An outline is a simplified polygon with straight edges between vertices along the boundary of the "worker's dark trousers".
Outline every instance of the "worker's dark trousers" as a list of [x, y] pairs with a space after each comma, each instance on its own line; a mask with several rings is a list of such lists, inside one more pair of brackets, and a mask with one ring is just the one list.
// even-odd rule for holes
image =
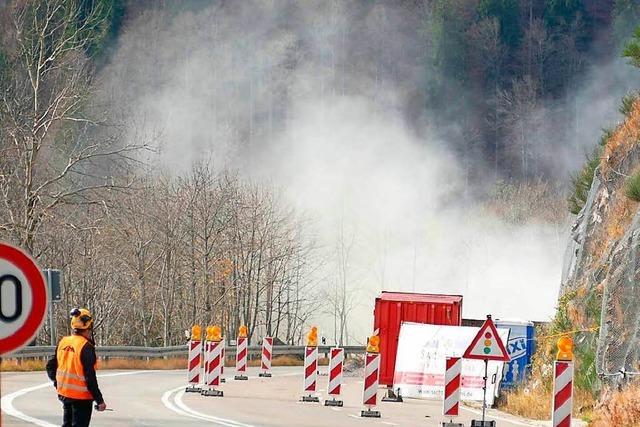
[[66, 399], [62, 400], [64, 412], [62, 427], [89, 427], [92, 411], [92, 400], [75, 400]]

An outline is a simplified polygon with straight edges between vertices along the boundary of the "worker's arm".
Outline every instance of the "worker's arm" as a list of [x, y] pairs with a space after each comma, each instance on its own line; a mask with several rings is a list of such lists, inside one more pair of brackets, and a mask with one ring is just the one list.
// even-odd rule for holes
[[47, 361], [46, 368], [47, 374], [50, 379], [54, 383], [54, 387], [57, 387], [56, 380], [56, 374], [58, 366], [57, 359], [57, 346], [52, 357]]
[[105, 403], [101, 392], [98, 386], [95, 369], [96, 357], [94, 346], [87, 343], [83, 348], [81, 354], [81, 360], [83, 367], [86, 384], [89, 391], [92, 395], [95, 402], [99, 405]]

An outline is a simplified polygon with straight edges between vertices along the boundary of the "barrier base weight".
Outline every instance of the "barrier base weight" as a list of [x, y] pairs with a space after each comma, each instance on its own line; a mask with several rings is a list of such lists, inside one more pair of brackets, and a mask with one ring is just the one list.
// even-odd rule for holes
[[248, 377], [244, 375], [236, 375], [234, 378], [234, 380], [248, 380]]
[[261, 372], [260, 374], [259, 372], [259, 377], [271, 378], [272, 377], [271, 373], [265, 372]]
[[472, 420], [471, 423], [471, 427], [496, 427], [496, 425], [495, 421], [491, 420], [492, 421], [487, 420], [483, 421], [479, 420]]
[[208, 389], [210, 390], [203, 390], [201, 394], [203, 395], [201, 396], [223, 397], [224, 395], [222, 390]]
[[307, 396], [303, 396], [301, 400], [303, 402], [319, 402], [319, 398], [316, 396], [309, 395]]
[[186, 386], [185, 392], [190, 393], [200, 393], [202, 389], [201, 387], [193, 386], [188, 386], [187, 388]]
[[387, 395], [382, 398], [383, 403], [384, 402], [396, 402], [401, 403], [403, 402], [403, 398], [400, 394], [400, 390], [399, 388], [397, 393], [398, 394], [394, 393], [393, 389], [389, 388], [387, 391]]
[[460, 423], [450, 422], [443, 422], [441, 425], [441, 427], [464, 427], [464, 424]]
[[337, 400], [332, 398], [331, 400], [325, 400], [324, 405], [327, 406], [333, 406], [342, 407], [343, 405], [343, 401], [341, 400]]
[[369, 410], [362, 410], [361, 413], [361, 417], [365, 417], [380, 418], [381, 416], [380, 412], [376, 410], [372, 410], [368, 409]]
[[225, 378], [221, 378], [220, 381], [222, 383], [226, 383], [226, 379]]

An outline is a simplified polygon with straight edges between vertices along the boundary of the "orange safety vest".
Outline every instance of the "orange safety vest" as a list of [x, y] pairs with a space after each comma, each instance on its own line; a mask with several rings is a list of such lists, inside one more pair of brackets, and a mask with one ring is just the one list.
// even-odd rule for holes
[[56, 374], [57, 390], [59, 395], [69, 398], [81, 400], [93, 400], [93, 396], [88, 390], [83, 367], [81, 360], [81, 351], [85, 345], [93, 345], [85, 338], [78, 335], [73, 335], [62, 338], [57, 349], [57, 358], [58, 366]]

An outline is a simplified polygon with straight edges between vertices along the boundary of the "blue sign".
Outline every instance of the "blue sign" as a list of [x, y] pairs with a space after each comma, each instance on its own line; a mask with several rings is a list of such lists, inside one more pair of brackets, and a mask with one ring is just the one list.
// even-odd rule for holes
[[498, 328], [506, 328], [510, 329], [509, 339], [506, 347], [511, 360], [504, 364], [502, 382], [501, 386], [509, 388], [515, 386], [523, 381], [528, 376], [530, 369], [532, 357], [535, 350], [535, 343], [534, 338], [535, 330], [532, 322], [524, 321], [503, 321], [497, 320], [495, 323]]

